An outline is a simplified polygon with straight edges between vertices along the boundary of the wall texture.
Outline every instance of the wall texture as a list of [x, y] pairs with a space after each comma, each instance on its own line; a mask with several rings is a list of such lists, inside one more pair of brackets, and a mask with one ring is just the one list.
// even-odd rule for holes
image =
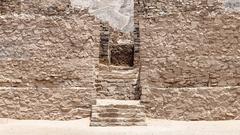
[[[171, 1], [164, 3], [164, 0], [155, 0], [155, 2], [147, 3], [142, 8], [148, 12], [140, 19], [141, 37], [142, 46], [141, 57], [143, 65], [143, 69], [142, 78], [150, 85], [160, 87], [180, 87], [215, 86], [235, 86], [240, 84], [239, 74], [240, 75], [239, 67], [240, 45], [239, 47], [240, 37], [239, 33], [240, 29], [240, 12], [225, 12], [222, 3], [213, 0], [211, 4], [200, 1], [194, 3]], [[158, 13], [165, 12], [165, 14], [160, 15], [154, 13], [156, 9]], [[149, 68], [153, 70], [144, 70]], [[160, 7], [153, 7], [158, 5]]]
[[5, 87], [0, 87], [0, 117], [4, 118], [23, 119], [36, 119], [59, 120], [64, 120], [77, 119], [85, 117], [89, 117], [90, 113], [91, 103], [93, 97], [92, 94], [93, 89], [91, 88], [74, 87], [68, 88], [31, 88], [27, 87], [23, 88]]
[[[178, 119], [189, 120], [193, 119], [198, 120], [202, 119], [207, 120], [232, 119], [237, 117], [240, 110], [239, 105], [233, 106], [232, 102], [224, 100], [225, 98], [231, 100], [233, 97], [238, 103], [236, 94], [240, 90], [228, 91], [229, 89], [209, 88], [212, 87], [239, 86], [240, 82], [239, 60], [240, 52], [240, 11], [229, 11], [224, 9], [224, 1], [214, 0], [187, 0], [183, 1], [169, 0], [153, 0], [149, 1], [145, 0], [142, 1], [138, 0], [135, 8], [138, 12], [138, 19], [140, 23], [141, 57], [142, 68], [141, 71], [141, 83], [143, 94], [143, 100], [148, 99], [153, 99], [146, 110], [151, 117], [156, 117], [172, 119]], [[203, 97], [202, 102], [197, 103], [198, 99], [191, 98], [196, 93], [200, 93], [203, 91], [207, 94], [199, 94]], [[188, 89], [188, 87], [206, 87], [204, 90], [198, 89]], [[233, 110], [237, 111], [228, 117], [226, 113]], [[221, 94], [225, 96], [221, 101], [218, 94]], [[217, 113], [216, 109], [222, 104], [222, 108]], [[155, 106], [152, 111], [148, 111], [150, 106]], [[185, 87], [187, 88], [180, 90], [175, 88], [180, 88]], [[161, 102], [163, 97], [165, 102]], [[213, 107], [208, 110], [208, 106]], [[173, 89], [164, 89], [169, 87]], [[192, 103], [194, 105], [185, 105]]]
[[41, 87], [41, 83], [43, 86], [56, 87], [67, 87], [71, 86], [78, 87], [91, 87], [93, 84], [94, 64], [98, 56], [98, 46], [94, 43], [98, 43], [98, 23], [94, 21], [92, 17], [84, 13], [82, 17], [73, 15], [68, 18], [62, 18], [57, 16], [51, 17], [36, 15], [23, 14], [21, 15], [5, 15], [0, 18], [1, 25], [0, 34], [1, 32], [0, 39], [1, 47], [0, 51], [1, 61], [0, 82], [2, 86], [28, 86]]
[[[240, 46], [240, 14], [238, 10], [225, 10], [224, 0], [135, 0], [135, 12], [136, 18], [134, 35], [113, 31], [108, 42], [112, 46], [122, 49], [121, 44], [134, 44], [135, 67], [111, 67], [98, 65], [100, 37], [100, 22], [86, 10], [73, 8], [73, 1], [67, 0], [10, 0], [5, 0], [0, 2], [0, 117], [4, 117], [24, 119], [74, 119], [90, 116], [90, 104], [95, 97], [102, 98], [139, 99], [141, 87], [142, 91], [141, 100], [145, 104], [148, 117], [165, 119], [188, 120], [217, 120], [240, 119], [239, 91], [240, 77]], [[107, 5], [108, 11], [115, 11], [107, 21], [111, 20], [116, 14], [124, 13], [112, 20], [122, 25], [120, 29], [130, 30], [133, 23], [128, 20], [133, 18], [132, 14], [125, 14], [125, 9], [132, 13], [132, 6], [126, 3], [133, 2], [128, 0], [113, 1], [112, 7]], [[97, 2], [94, 6], [96, 11], [92, 10], [94, 12], [101, 11], [105, 5]], [[99, 16], [104, 18], [107, 14], [100, 12]], [[79, 1], [85, 1], [86, 7], [93, 8], [85, 0]], [[113, 2], [121, 2], [120, 7]], [[140, 77], [138, 67], [141, 63]], [[115, 60], [119, 65], [117, 56]], [[125, 56], [120, 58], [125, 59]]]
[[0, 13], [1, 15], [4, 14], [15, 12], [20, 12], [21, 8], [21, 0], [1, 0], [0, 5]]
[[145, 105], [146, 115], [151, 118], [167, 119], [176, 120], [235, 120], [240, 120], [240, 87], [207, 87], [185, 88], [145, 88], [144, 86], [143, 91], [142, 101]]
[[[38, 3], [41, 1], [33, 1], [32, 3], [28, 1], [23, 1], [21, 8], [29, 7], [29, 9], [21, 10], [21, 15], [16, 12], [10, 12], [0, 16], [0, 86], [0, 100], [1, 104], [0, 111], [0, 117], [5, 117], [27, 119], [27, 118], [36, 119], [71, 119], [89, 116], [91, 99], [94, 99], [95, 91], [94, 86], [95, 78], [95, 66], [98, 61], [98, 50], [100, 22], [90, 15], [85, 11], [78, 11], [71, 9], [67, 6], [52, 2], [48, 6], [43, 3]], [[62, 12], [57, 12], [62, 5]], [[48, 14], [48, 10], [52, 10], [52, 14]], [[41, 7], [42, 4], [46, 7]]]

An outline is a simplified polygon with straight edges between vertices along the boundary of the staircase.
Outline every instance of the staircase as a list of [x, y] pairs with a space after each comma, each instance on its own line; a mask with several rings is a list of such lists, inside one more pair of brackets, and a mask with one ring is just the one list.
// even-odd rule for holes
[[101, 127], [108, 126], [144, 126], [146, 125], [145, 120], [144, 106], [140, 104], [140, 101], [134, 100], [113, 100], [104, 99], [100, 100], [96, 100], [96, 104], [94, 105], [92, 105], [92, 110], [91, 121], [90, 125], [93, 126], [103, 126]]
[[139, 79], [139, 68], [133, 67], [116, 66], [99, 64], [98, 67], [97, 80], [96, 78], [95, 86], [97, 93], [97, 98], [96, 102], [92, 107], [91, 121], [90, 126], [101, 126], [103, 127], [108, 126], [146, 126], [145, 119], [144, 106], [140, 104], [140, 101], [135, 99], [140, 99], [140, 94], [138, 81]]

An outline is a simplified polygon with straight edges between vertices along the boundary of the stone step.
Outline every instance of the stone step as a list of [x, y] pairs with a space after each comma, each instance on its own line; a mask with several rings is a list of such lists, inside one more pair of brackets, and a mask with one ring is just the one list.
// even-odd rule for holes
[[101, 76], [103, 76], [107, 78], [115, 78], [113, 77], [120, 78], [136, 78], [138, 76], [138, 72], [137, 71], [127, 72], [123, 72], [113, 71], [115, 72], [111, 71], [100, 71], [98, 74], [99, 78]]
[[125, 79], [123, 80], [129, 79], [127, 80], [132, 79], [137, 79], [137, 75], [136, 74], [126, 75], [121, 75], [107, 74], [101, 74], [96, 76], [99, 78], [104, 79]]
[[120, 122], [124, 123], [125, 121], [125, 123], [130, 122], [144, 122], [145, 120], [145, 118], [104, 118], [92, 117], [91, 120], [91, 122], [98, 122], [111, 123]]
[[136, 111], [140, 111], [144, 109], [144, 106], [142, 105], [135, 105], [137, 106], [133, 105], [128, 105], [130, 106], [126, 105], [105, 105], [107, 106], [99, 105], [92, 105], [92, 110], [96, 111], [101, 110], [105, 110], [109, 112], [112, 112], [110, 111], [114, 112], [114, 110], [120, 111], [121, 112]]
[[[121, 122], [115, 122], [111, 124], [111, 126], [146, 126], [146, 122], [136, 122], [138, 123], [134, 122], [123, 122], [125, 123]], [[91, 123], [90, 126], [93, 126], [106, 127], [110, 125], [107, 123], [99, 122], [93, 122], [95, 123]]]
[[98, 112], [99, 113], [92, 113], [92, 117], [96, 117], [111, 118], [116, 118], [114, 117], [119, 118], [130, 118], [134, 117], [137, 118], [141, 118], [145, 117], [145, 113], [140, 112], [138, 113], [134, 113], [130, 112], [126, 113], [114, 112], [108, 112], [104, 113], [106, 112], [102, 113]]
[[97, 99], [95, 105], [92, 105], [91, 124], [89, 125], [94, 126], [141, 126], [146, 125], [145, 123], [145, 119], [144, 106], [140, 104], [140, 101], [134, 100], [119, 100], [101, 99]]
[[109, 105], [141, 105], [140, 101], [138, 100], [121, 100], [107, 99], [97, 99], [96, 102], [95, 106], [96, 105], [102, 106]]
[[99, 71], [99, 73], [106, 73], [119, 74], [135, 74], [139, 72], [139, 70], [137, 67], [136, 69], [122, 70], [121, 69], [119, 70], [105, 69]]
[[109, 99], [109, 98], [114, 99], [118, 99], [122, 100], [125, 99], [129, 100], [138, 99], [140, 98], [136, 96], [140, 95], [135, 93], [139, 93], [138, 85], [139, 73], [139, 68], [133, 67], [118, 66], [106, 65], [99, 64], [97, 67], [98, 69], [97, 78], [95, 81], [95, 87], [97, 91], [97, 98], [104, 99]]
[[99, 64], [98, 67], [100, 70], [114, 70], [123, 71], [127, 71], [136, 69], [137, 68], [126, 66], [119, 66], [109, 65]]
[[104, 82], [111, 83], [136, 83], [137, 81], [137, 79], [121, 79], [123, 78], [119, 79], [111, 78], [112, 79], [108, 78], [109, 79], [98, 78], [96, 81], [96, 83]]
[[134, 126], [139, 125], [143, 126], [146, 125], [145, 121], [145, 117], [141, 118], [101, 118], [93, 117], [92, 116], [90, 125], [93, 126], [101, 125], [108, 126], [118, 126], [116, 125], [123, 126]]

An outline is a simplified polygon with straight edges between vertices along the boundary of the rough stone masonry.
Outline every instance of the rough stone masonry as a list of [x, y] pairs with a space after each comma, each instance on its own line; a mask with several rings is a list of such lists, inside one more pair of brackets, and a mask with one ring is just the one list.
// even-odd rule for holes
[[99, 42], [100, 26], [100, 21], [97, 20], [86, 11], [76, 10], [70, 7], [70, 2], [63, 1], [36, 1], [23, 0], [21, 4], [11, 1], [1, 1], [0, 32], [0, 83], [1, 87], [0, 94], [0, 117], [8, 118], [29, 119], [75, 119], [89, 116], [90, 112], [91, 102], [94, 97], [95, 66], [98, 61], [98, 48], [97, 43]]
[[[70, 0], [1, 0], [0, 5], [0, 105], [0, 117], [24, 119], [76, 119], [89, 116], [92, 102], [99, 94], [96, 89], [96, 82], [99, 72], [99, 59], [101, 24], [106, 23], [114, 31], [108, 43], [115, 45], [126, 34], [128, 39], [131, 32], [135, 29], [134, 24], [139, 23], [139, 39], [134, 39], [140, 43], [140, 47], [136, 50], [141, 54], [134, 53], [134, 62], [139, 61], [138, 87], [141, 88], [141, 100], [146, 107], [145, 111], [150, 118], [186, 120], [221, 120], [240, 119], [240, 65], [239, 61], [240, 53], [240, 13], [237, 0], [233, 1], [225, 0], [135, 0], [133, 5], [133, 1], [127, 0]], [[121, 88], [111, 97], [121, 93]], [[140, 55], [140, 60], [135, 58]], [[111, 79], [115, 77], [110, 75]]]
[[[231, 119], [239, 119], [240, 104], [239, 97], [240, 72], [239, 68], [240, 64], [239, 60], [240, 52], [240, 10], [229, 10], [225, 3], [230, 1], [220, 0], [187, 0], [181, 1], [177, 0], [138, 0], [135, 9], [137, 12], [140, 23], [141, 59], [142, 66], [141, 71], [142, 101], [146, 103], [148, 113], [150, 117], [156, 118], [188, 120], [208, 120]], [[236, 86], [236, 88], [224, 88]]]

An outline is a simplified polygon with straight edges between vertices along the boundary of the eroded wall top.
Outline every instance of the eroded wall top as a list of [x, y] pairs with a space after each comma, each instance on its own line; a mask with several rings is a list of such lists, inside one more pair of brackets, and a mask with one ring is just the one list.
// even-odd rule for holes
[[36, 0], [32, 1], [26, 0], [14, 0], [10, 1], [6, 1], [0, 2], [0, 14], [13, 13], [39, 14], [43, 14], [48, 16], [57, 15], [63, 16], [67, 16], [71, 14], [78, 13], [79, 10], [88, 10], [89, 13], [104, 22], [108, 22], [107, 23], [116, 30], [123, 32], [132, 32], [134, 29], [134, 21], [133, 17], [134, 15], [134, 0]]
[[90, 14], [94, 15], [101, 20], [105, 22], [107, 22], [114, 28], [124, 32], [132, 32], [134, 29], [134, 18], [133, 20], [134, 12], [134, 1], [132, 0], [71, 0], [71, 5], [76, 8], [86, 9], [87, 8], [89, 10]]

